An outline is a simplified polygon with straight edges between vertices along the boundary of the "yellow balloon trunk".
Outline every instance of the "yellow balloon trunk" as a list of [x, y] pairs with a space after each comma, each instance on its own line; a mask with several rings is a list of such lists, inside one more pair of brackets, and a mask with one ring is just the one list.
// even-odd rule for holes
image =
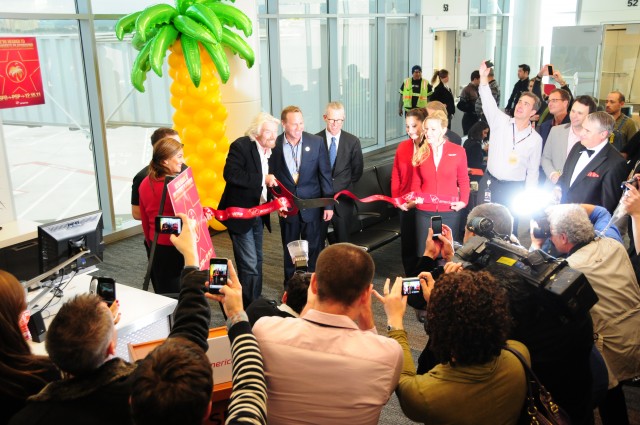
[[[193, 85], [186, 66], [180, 43], [176, 41], [171, 48], [169, 58], [169, 74], [172, 80], [171, 89], [171, 104], [177, 110], [173, 116], [174, 128], [179, 134], [183, 143], [186, 164], [192, 168], [202, 205], [217, 209], [220, 200], [225, 187], [223, 172], [230, 143], [225, 135], [226, 127], [227, 110], [221, 101], [220, 80], [210, 57], [204, 49], [200, 48], [202, 78], [198, 89]], [[213, 218], [208, 224], [216, 230], [224, 230], [225, 226]]]

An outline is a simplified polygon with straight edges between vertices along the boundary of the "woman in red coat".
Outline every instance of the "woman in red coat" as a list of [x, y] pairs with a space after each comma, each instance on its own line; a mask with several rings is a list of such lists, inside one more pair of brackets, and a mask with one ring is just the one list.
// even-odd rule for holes
[[[422, 124], [427, 114], [426, 109], [422, 108], [416, 108], [408, 111], [405, 118], [406, 126], [406, 131], [409, 138], [399, 144], [395, 156], [391, 181], [391, 189], [392, 197], [399, 197], [411, 191], [411, 183], [413, 175], [413, 168], [412, 161], [414, 153], [418, 148], [421, 143], [424, 143]], [[423, 256], [421, 252], [419, 258], [416, 254], [417, 248], [415, 218], [416, 214], [415, 203], [412, 202], [407, 204], [407, 211], [400, 211], [401, 229], [401, 253], [404, 268], [406, 275], [415, 269], [418, 259]]]
[[445, 203], [431, 203], [429, 198], [425, 198], [425, 202], [417, 205], [416, 225], [418, 246], [416, 254], [421, 255], [424, 250], [425, 243], [432, 216], [442, 216], [442, 222], [452, 229], [454, 240], [460, 240], [458, 235], [460, 212], [468, 203], [470, 188], [466, 153], [464, 148], [448, 141], [445, 136], [448, 120], [446, 114], [441, 111], [437, 111], [427, 117], [423, 124], [423, 131], [428, 143], [424, 143], [413, 156], [414, 173], [411, 186], [412, 191], [436, 196]]

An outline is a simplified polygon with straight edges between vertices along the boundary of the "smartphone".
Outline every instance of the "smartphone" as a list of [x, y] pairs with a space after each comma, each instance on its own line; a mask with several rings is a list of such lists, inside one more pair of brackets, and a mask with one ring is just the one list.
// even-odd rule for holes
[[551, 65], [549, 65], [547, 66], [548, 70], [548, 75], [551, 77], [553, 77], [553, 66]]
[[486, 62], [485, 60], [485, 66], [488, 68], [494, 67], [494, 65], [492, 61], [491, 60], [487, 60]]
[[210, 261], [209, 273], [208, 292], [214, 294], [219, 294], [222, 287], [227, 284], [228, 274], [228, 260], [225, 258], [211, 258]]
[[408, 295], [421, 293], [421, 286], [420, 281], [418, 277], [414, 277], [410, 278], [402, 278], [402, 295]]
[[182, 221], [180, 217], [174, 216], [156, 216], [155, 223], [156, 228], [160, 234], [171, 234], [180, 235], [182, 228]]
[[106, 302], [109, 307], [115, 302], [116, 298], [116, 284], [114, 278], [104, 277], [97, 277], [96, 294], [100, 297]]
[[442, 220], [441, 216], [432, 216], [431, 219], [431, 227], [433, 231], [433, 238], [434, 240], [438, 240], [438, 235], [442, 234]]

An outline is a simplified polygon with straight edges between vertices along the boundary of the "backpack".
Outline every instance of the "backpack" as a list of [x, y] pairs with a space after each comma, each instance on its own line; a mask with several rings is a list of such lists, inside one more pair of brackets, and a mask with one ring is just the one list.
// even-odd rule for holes
[[613, 132], [609, 136], [609, 141], [613, 146], [616, 150], [621, 151], [624, 145], [625, 145], [626, 139], [625, 135], [621, 131], [622, 127], [629, 118], [625, 115], [623, 115], [619, 125], [616, 128], [615, 126]]

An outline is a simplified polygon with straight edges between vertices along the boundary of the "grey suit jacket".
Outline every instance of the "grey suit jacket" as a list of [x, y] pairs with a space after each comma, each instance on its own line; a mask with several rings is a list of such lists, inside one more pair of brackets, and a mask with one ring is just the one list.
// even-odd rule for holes
[[544, 147], [541, 159], [541, 164], [548, 181], [551, 174], [556, 171], [562, 171], [568, 154], [567, 153], [568, 140], [571, 123], [552, 127]]

